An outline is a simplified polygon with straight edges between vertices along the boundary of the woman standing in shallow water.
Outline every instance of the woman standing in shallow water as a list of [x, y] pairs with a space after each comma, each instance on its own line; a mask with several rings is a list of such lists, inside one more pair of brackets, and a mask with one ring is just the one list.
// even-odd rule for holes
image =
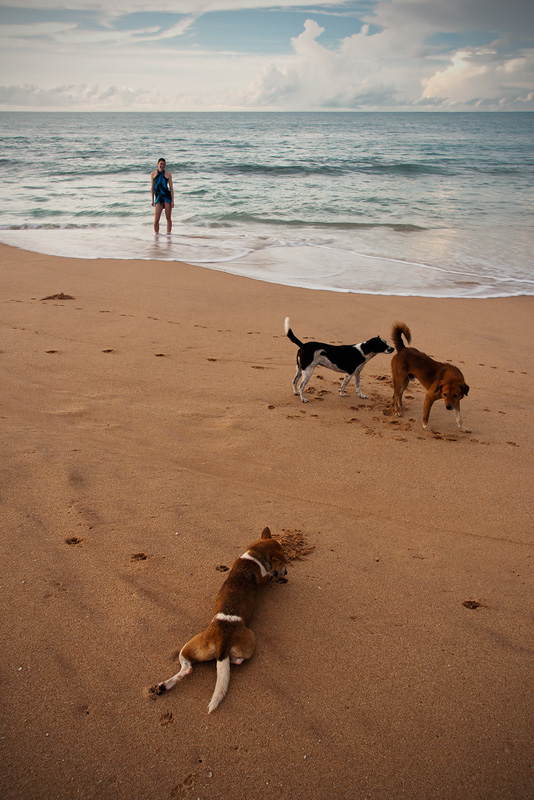
[[151, 173], [151, 186], [152, 206], [155, 207], [154, 222], [154, 231], [159, 234], [159, 222], [163, 209], [165, 212], [167, 227], [167, 234], [171, 233], [172, 227], [171, 213], [174, 206], [174, 192], [171, 172], [166, 171], [166, 162], [164, 158], [158, 159], [158, 168]]

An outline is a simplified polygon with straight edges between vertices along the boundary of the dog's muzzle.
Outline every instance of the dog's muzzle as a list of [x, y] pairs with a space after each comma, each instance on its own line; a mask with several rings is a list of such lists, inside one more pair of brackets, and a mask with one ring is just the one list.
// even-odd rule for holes
[[280, 567], [278, 567], [272, 570], [271, 575], [275, 578], [279, 579], [285, 577], [287, 574], [287, 569], [284, 564]]

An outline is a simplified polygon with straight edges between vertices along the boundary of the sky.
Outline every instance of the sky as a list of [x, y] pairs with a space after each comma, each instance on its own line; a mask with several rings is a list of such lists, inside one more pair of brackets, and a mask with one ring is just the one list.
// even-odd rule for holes
[[131, 111], [534, 111], [534, 2], [528, 0], [248, 0], [103, 0], [0, 0], [0, 110]]

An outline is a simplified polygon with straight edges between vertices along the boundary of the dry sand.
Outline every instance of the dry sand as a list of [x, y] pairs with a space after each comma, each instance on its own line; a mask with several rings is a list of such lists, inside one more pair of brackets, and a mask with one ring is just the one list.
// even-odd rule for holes
[[[128, 800], [292, 798], [450, 799], [531, 798], [534, 792], [534, 683], [532, 483], [533, 436], [532, 297], [477, 301], [365, 296], [287, 288], [174, 263], [63, 259], [0, 247], [2, 287], [0, 360], [3, 443], [1, 486], [2, 711], [0, 793], [7, 800], [95, 798]], [[250, 662], [232, 668], [229, 695], [214, 715], [205, 713], [215, 682], [215, 664], [198, 665], [190, 677], [166, 696], [150, 700], [146, 688], [176, 671], [169, 655], [209, 621], [214, 598], [228, 566], [266, 526], [313, 549], [304, 559], [291, 561], [288, 583], [265, 587], [253, 625], [258, 647]], [[412, 330], [414, 346], [461, 367], [472, 390], [461, 406], [470, 434], [458, 433], [453, 414], [436, 403], [430, 419], [440, 436], [422, 431], [422, 389], [413, 385], [402, 420], [391, 415], [390, 356], [377, 356], [361, 373], [366, 400], [338, 395], [341, 376], [325, 370], [315, 372], [306, 406], [291, 393], [296, 349], [282, 333], [287, 314], [298, 337], [350, 343], [380, 334], [388, 338], [393, 320], [404, 320]], [[61, 292], [74, 299], [41, 299]]]

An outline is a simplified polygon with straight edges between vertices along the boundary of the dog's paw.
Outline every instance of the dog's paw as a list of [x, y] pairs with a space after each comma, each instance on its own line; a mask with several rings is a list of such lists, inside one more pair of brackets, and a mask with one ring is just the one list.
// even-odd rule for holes
[[468, 433], [471, 433], [471, 429], [466, 428], [468, 427], [460, 426], [459, 429], [460, 431]]
[[360, 393], [359, 396], [362, 400], [368, 399], [368, 396], [365, 395]]
[[166, 693], [167, 689], [166, 688], [165, 683], [160, 683], [150, 688], [149, 691], [151, 694], [160, 695]]
[[303, 403], [308, 403], [309, 401], [309, 400], [303, 397], [301, 399]]

